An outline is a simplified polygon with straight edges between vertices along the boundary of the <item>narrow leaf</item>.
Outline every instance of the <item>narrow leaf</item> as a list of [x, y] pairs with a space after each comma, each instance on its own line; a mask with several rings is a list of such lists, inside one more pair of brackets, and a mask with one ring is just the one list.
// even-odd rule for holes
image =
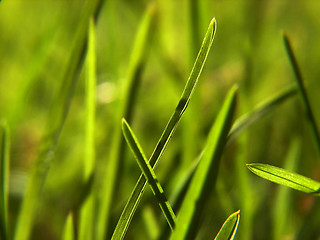
[[153, 193], [154, 194], [163, 213], [171, 229], [173, 230], [175, 225], [175, 215], [165, 195], [164, 191], [159, 182], [151, 166], [141, 148], [132, 130], [124, 118], [122, 124], [123, 133], [128, 144], [137, 161], [138, 164], [144, 176], [147, 180]]
[[1, 122], [0, 128], [0, 138], [1, 136], [0, 142], [1, 146], [0, 147], [0, 198], [0, 233], [1, 239], [5, 240], [8, 239], [8, 188], [9, 166], [9, 152], [10, 146], [9, 133], [9, 129], [8, 125], [4, 122]]
[[303, 77], [297, 61], [292, 48], [289, 38], [284, 34], [283, 37], [286, 50], [292, 66], [296, 77], [296, 80], [300, 94], [302, 98], [306, 111], [308, 119], [309, 119], [316, 142], [318, 147], [318, 151], [320, 152], [320, 136], [319, 129], [316, 122], [311, 106], [304, 83]]
[[63, 233], [63, 238], [61, 239], [66, 240], [73, 240], [75, 239], [74, 232], [73, 216], [72, 213], [69, 213], [66, 220]]
[[[214, 38], [216, 26], [216, 22], [214, 18], [210, 23], [210, 24], [202, 44], [201, 48], [183, 92], [178, 104], [159, 140], [155, 149], [151, 156], [149, 161], [151, 166], [155, 168], [164, 150], [179, 122], [190, 100], [193, 91], [202, 70]], [[141, 175], [138, 180], [124, 209], [121, 215], [113, 235], [113, 239], [123, 239], [133, 216], [144, 192], [146, 184], [146, 181], [143, 175]]]
[[202, 213], [205, 201], [210, 193], [211, 193], [217, 178], [220, 161], [227, 139], [228, 134], [231, 127], [233, 115], [235, 111], [237, 87], [233, 87], [230, 91], [223, 105], [209, 134], [205, 150], [193, 177], [189, 188], [181, 207], [176, 223], [176, 227], [170, 239], [174, 240], [183, 239], [194, 239], [197, 232], [197, 224]]
[[256, 163], [247, 164], [247, 166], [252, 172], [261, 177], [273, 182], [307, 193], [314, 194], [320, 194], [320, 182], [315, 181], [311, 179], [296, 173], [280, 168], [266, 164]]
[[233, 240], [237, 231], [240, 220], [240, 210], [230, 215], [224, 223], [214, 240]]

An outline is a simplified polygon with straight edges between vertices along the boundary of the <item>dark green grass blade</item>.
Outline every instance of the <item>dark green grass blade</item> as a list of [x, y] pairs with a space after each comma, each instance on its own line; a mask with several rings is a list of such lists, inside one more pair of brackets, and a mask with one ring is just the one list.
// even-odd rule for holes
[[69, 213], [66, 220], [64, 228], [63, 235], [62, 239], [65, 240], [73, 240], [75, 239], [74, 232], [73, 216], [72, 213]]
[[311, 106], [307, 93], [306, 89], [304, 85], [304, 81], [297, 61], [292, 48], [289, 38], [285, 35], [283, 35], [284, 42], [286, 50], [288, 55], [295, 74], [298, 87], [301, 96], [305, 107], [307, 116], [310, 122], [312, 129], [312, 131], [316, 140], [316, 141], [319, 153], [320, 151], [320, 138], [319, 129], [316, 122]]
[[320, 182], [315, 181], [311, 179], [296, 173], [280, 168], [271, 165], [258, 163], [254, 163], [250, 164], [247, 164], [248, 169], [257, 175], [270, 181], [301, 191], [306, 193], [313, 194], [320, 194]]
[[237, 231], [240, 220], [240, 210], [239, 210], [228, 217], [219, 231], [217, 235], [214, 239], [215, 240], [233, 240]]
[[135, 157], [140, 168], [149, 184], [152, 191], [155, 196], [162, 211], [171, 229], [173, 230], [175, 225], [175, 221], [176, 217], [165, 195], [164, 191], [159, 182], [154, 172], [140, 145], [132, 130], [124, 118], [122, 124], [123, 133], [128, 144], [131, 150]]
[[[95, 30], [94, 21], [92, 18], [89, 25], [88, 36], [88, 50], [86, 60], [86, 92], [85, 96], [86, 100], [86, 108], [85, 131], [86, 131], [85, 138], [85, 154], [83, 167], [84, 173], [84, 181], [88, 182], [93, 173], [94, 169], [95, 159], [95, 143], [94, 139], [95, 135], [95, 116], [96, 98], [95, 94], [96, 90], [96, 66], [95, 43]], [[92, 191], [87, 198], [82, 206], [80, 211], [79, 238], [82, 239], [93, 239], [93, 223], [95, 218], [94, 215], [95, 210], [94, 205], [94, 197]]]
[[233, 141], [240, 134], [258, 120], [260, 119], [267, 114], [271, 112], [282, 103], [287, 100], [289, 99], [296, 94], [298, 90], [297, 89], [295, 85], [291, 85], [285, 89], [271, 97], [271, 98], [265, 100], [261, 102], [251, 111], [243, 115], [236, 120], [229, 134], [228, 139], [229, 143]]
[[9, 152], [10, 146], [9, 133], [9, 129], [8, 125], [4, 122], [0, 122], [0, 138], [1, 136], [0, 145], [1, 143], [0, 152], [0, 195], [1, 193], [0, 200], [0, 233], [1, 239], [5, 240], [8, 239], [8, 229], [9, 231], [8, 224], [8, 188], [9, 166]]
[[75, 39], [75, 44], [72, 50], [69, 61], [65, 69], [65, 73], [61, 81], [61, 88], [54, 103], [49, 115], [47, 125], [45, 137], [39, 151], [38, 157], [31, 173], [30, 179], [27, 186], [20, 213], [18, 219], [14, 239], [17, 240], [24, 240], [28, 239], [30, 234], [38, 204], [41, 195], [42, 187], [44, 183], [52, 161], [54, 156], [55, 149], [59, 140], [66, 118], [68, 114], [75, 86], [82, 67], [86, 50], [86, 42], [88, 23], [91, 16], [98, 12], [102, 0], [95, 0], [93, 1], [86, 1], [83, 14], [79, 23], [79, 27]]
[[[161, 136], [155, 149], [149, 161], [151, 166], [154, 168], [157, 164], [157, 162], [165, 148], [180, 119], [188, 104], [190, 100], [191, 96], [200, 74], [202, 70], [213, 41], [214, 36], [216, 27], [216, 22], [214, 18], [210, 24], [207, 32], [203, 41], [201, 48], [183, 92], [180, 100], [164, 131]], [[113, 234], [113, 239], [123, 239], [132, 218], [140, 201], [146, 186], [146, 181], [143, 175], [141, 175], [135, 186], [127, 203], [121, 215], [115, 230]], [[122, 236], [119, 238], [114, 236]]]
[[228, 134], [230, 130], [233, 116], [235, 111], [237, 87], [233, 87], [230, 91], [223, 105], [209, 134], [206, 146], [202, 157], [191, 181], [190, 186], [187, 192], [178, 215], [176, 223], [176, 227], [170, 239], [174, 240], [181, 239], [194, 239], [197, 233], [197, 224], [202, 213], [205, 202], [215, 184], [217, 178], [220, 161], [227, 139]]
[[[147, 47], [151, 37], [153, 20], [155, 16], [155, 5], [149, 5], [145, 12], [140, 24], [131, 55], [125, 89], [123, 95], [123, 99], [120, 106], [116, 121], [117, 127], [123, 117], [130, 119], [132, 114], [134, 95], [136, 92], [136, 88], [141, 78], [141, 73], [146, 61]], [[106, 172], [103, 178], [102, 188], [98, 190], [98, 197], [101, 207], [98, 213], [97, 223], [95, 231], [97, 235], [96, 239], [103, 240], [111, 235], [109, 227], [110, 222], [109, 220], [112, 203], [119, 176], [119, 167], [123, 159], [124, 148], [125, 146], [125, 141], [122, 135], [121, 126], [118, 126], [115, 131], [111, 148], [110, 156], [108, 160]]]

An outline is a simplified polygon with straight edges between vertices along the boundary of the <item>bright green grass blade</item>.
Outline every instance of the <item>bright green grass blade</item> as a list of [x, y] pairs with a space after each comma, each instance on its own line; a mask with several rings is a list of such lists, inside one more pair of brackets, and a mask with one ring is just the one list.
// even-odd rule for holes
[[237, 231], [240, 220], [240, 210], [230, 215], [224, 223], [214, 240], [233, 240]]
[[[96, 98], [95, 94], [96, 90], [96, 65], [95, 42], [95, 30], [94, 21], [92, 18], [89, 25], [88, 36], [88, 49], [86, 63], [86, 119], [85, 128], [86, 132], [85, 143], [85, 150], [84, 167], [83, 165], [84, 173], [84, 181], [87, 182], [92, 174], [94, 169], [95, 149], [95, 144], [94, 140], [95, 132], [95, 116]], [[80, 211], [79, 238], [80, 240], [91, 239], [93, 238], [93, 227], [94, 217], [93, 215], [95, 211], [94, 206], [94, 197], [91, 193], [86, 199]]]
[[74, 240], [75, 238], [74, 234], [73, 217], [72, 213], [69, 213], [66, 220], [65, 227], [64, 225], [63, 238], [61, 239], [66, 240]]
[[236, 137], [258, 120], [260, 119], [267, 114], [271, 112], [282, 103], [287, 100], [293, 96], [297, 93], [297, 89], [295, 85], [292, 85], [271, 97], [261, 102], [251, 111], [243, 115], [236, 120], [229, 134], [228, 139], [229, 137], [229, 142], [233, 141]]
[[252, 172], [261, 177], [273, 182], [307, 193], [312, 194], [320, 194], [320, 182], [315, 181], [311, 179], [296, 173], [280, 168], [271, 165], [258, 163], [253, 163], [251, 164], [247, 164], [247, 166]]
[[8, 125], [4, 122], [1, 122], [0, 125], [0, 135], [1, 139], [0, 140], [0, 180], [0, 215], [0, 233], [1, 239], [5, 240], [8, 239], [8, 229], [9, 231], [8, 224], [8, 188], [9, 166], [9, 152], [10, 146], [9, 129]]
[[175, 225], [175, 221], [176, 217], [165, 195], [164, 191], [155, 174], [143, 151], [136, 138], [132, 130], [124, 118], [122, 124], [123, 133], [128, 144], [131, 150], [134, 155], [141, 170], [149, 184], [152, 191], [155, 196], [162, 211], [171, 229], [173, 230]]
[[41, 198], [42, 187], [45, 181], [52, 161], [54, 157], [54, 153], [62, 131], [71, 103], [72, 96], [77, 82], [78, 76], [82, 68], [84, 57], [86, 50], [86, 43], [88, 24], [90, 17], [98, 13], [102, 0], [85, 1], [84, 11], [80, 21], [79, 26], [69, 61], [65, 69], [65, 73], [61, 81], [61, 88], [57, 97], [49, 114], [45, 136], [39, 151], [38, 157], [35, 164], [32, 169], [30, 179], [28, 183], [16, 227], [14, 239], [17, 240], [25, 240], [29, 238], [40, 198]]
[[[120, 123], [122, 118], [130, 119], [132, 114], [134, 95], [136, 91], [136, 87], [141, 78], [140, 74], [145, 64], [148, 43], [150, 39], [152, 31], [152, 25], [155, 14], [155, 5], [149, 5], [145, 12], [144, 17], [142, 18], [131, 55], [124, 93], [120, 108], [117, 116], [117, 120], [116, 124]], [[103, 240], [110, 235], [109, 228], [109, 220], [112, 203], [119, 176], [119, 167], [123, 157], [125, 142], [122, 136], [121, 127], [115, 129], [109, 160], [108, 158], [108, 163], [101, 190], [97, 192], [99, 195], [98, 197], [101, 207], [98, 213], [96, 228], [95, 232], [97, 236], [96, 240]]]
[[320, 152], [320, 138], [319, 129], [316, 122], [311, 106], [307, 93], [306, 89], [304, 85], [304, 81], [299, 67], [290, 42], [289, 38], [285, 35], [283, 35], [284, 42], [286, 50], [288, 55], [295, 74], [298, 87], [301, 96], [306, 110], [307, 116], [310, 122], [312, 129], [312, 131], [316, 140], [319, 152]]
[[237, 87], [233, 87], [230, 91], [223, 105], [209, 134], [206, 146], [202, 157], [191, 181], [190, 186], [185, 197], [178, 215], [176, 223], [176, 227], [170, 239], [174, 240], [183, 239], [194, 239], [197, 232], [197, 224], [202, 213], [205, 202], [215, 184], [217, 178], [220, 161], [227, 139], [228, 134], [231, 127], [233, 115], [235, 111]]
[[[285, 233], [286, 227], [290, 218], [290, 212], [292, 205], [290, 196], [291, 192], [289, 188], [283, 187], [279, 188], [273, 204], [273, 222], [272, 220], [273, 228], [273, 233], [274, 239], [281, 239], [282, 235]], [[300, 159], [301, 151], [301, 143], [300, 139], [294, 139], [290, 145], [290, 147], [287, 156], [286, 156], [284, 168], [294, 172], [298, 164], [298, 160]]]
[[[178, 104], [165, 129], [161, 136], [153, 153], [149, 160], [150, 164], [153, 168], [157, 165], [157, 163], [163, 152], [186, 108], [190, 99], [195, 86], [202, 70], [214, 38], [216, 26], [216, 22], [214, 18], [210, 24], [202, 44], [201, 48], [183, 92]], [[113, 239], [123, 239], [133, 216], [140, 201], [146, 186], [146, 181], [143, 175], [141, 175], [135, 186], [127, 203], [122, 213], [118, 222], [115, 230], [113, 234]]]
[[148, 234], [148, 239], [153, 240], [158, 239], [159, 233], [160, 233], [160, 229], [158, 217], [154, 212], [152, 206], [148, 205], [146, 206], [144, 206], [142, 214], [144, 222], [145, 227]]

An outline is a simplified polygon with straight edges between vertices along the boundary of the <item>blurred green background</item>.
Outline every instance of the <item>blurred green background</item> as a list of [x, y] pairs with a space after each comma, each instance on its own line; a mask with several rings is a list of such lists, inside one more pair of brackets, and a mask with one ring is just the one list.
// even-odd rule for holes
[[[320, 99], [319, 69], [320, 49], [320, 2], [316, 0], [234, 0], [214, 0], [184, 1], [154, 0], [155, 14], [151, 39], [148, 44], [140, 83], [137, 87], [131, 123], [147, 155], [151, 153], [180, 96], [210, 20], [215, 16], [217, 21], [216, 37], [200, 80], [189, 106], [157, 169], [157, 174], [169, 198], [179, 177], [179, 172], [187, 168], [202, 150], [209, 130], [228, 90], [236, 82], [240, 91], [237, 117], [250, 110], [258, 103], [294, 82], [294, 75], [286, 54], [282, 38], [282, 31], [290, 38], [303, 74], [316, 119], [320, 122], [320, 112], [318, 106]], [[61, 77], [70, 55], [78, 25], [84, 9], [84, 1], [78, 0], [38, 1], [2, 0], [0, 7], [0, 117], [7, 120], [11, 130], [10, 191], [10, 225], [13, 230], [30, 171], [37, 155], [51, 107], [56, 99], [58, 89], [62, 86]], [[199, 239], [212, 238], [228, 215], [241, 208], [241, 218], [237, 239], [273, 239], [275, 202], [282, 187], [270, 183], [255, 176], [247, 171], [244, 163], [261, 162], [285, 168], [285, 160], [291, 145], [296, 139], [301, 145], [301, 152], [297, 157], [295, 171], [320, 181], [320, 157], [299, 96], [295, 96], [250, 128], [228, 147], [220, 169], [217, 187], [212, 193], [207, 214], [204, 218]], [[128, 69], [129, 58], [137, 29], [143, 14], [150, 1], [105, 0], [96, 27], [97, 83], [96, 98], [96, 162], [98, 175], [108, 158], [114, 129], [121, 127], [116, 114]], [[84, 187], [82, 181], [84, 146], [84, 124], [85, 110], [84, 93], [85, 83], [83, 72], [75, 88], [70, 110], [44, 187], [42, 204], [39, 208], [32, 239], [59, 239], [67, 212], [78, 202]], [[320, 235], [320, 219], [319, 202], [312, 196], [289, 190], [285, 223], [279, 239], [317, 239]], [[117, 204], [113, 209], [114, 225], [140, 173], [139, 169], [130, 152], [126, 149], [122, 175], [115, 196]], [[143, 208], [150, 207], [160, 222], [164, 220], [149, 189], [128, 231], [127, 239], [149, 239]], [[247, 175], [247, 185], [243, 188], [237, 179], [239, 174]]]

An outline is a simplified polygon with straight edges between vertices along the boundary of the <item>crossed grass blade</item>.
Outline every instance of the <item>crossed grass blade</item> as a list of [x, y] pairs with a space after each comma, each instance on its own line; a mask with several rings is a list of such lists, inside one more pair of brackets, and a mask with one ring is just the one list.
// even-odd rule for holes
[[311, 179], [296, 173], [281, 168], [266, 164], [256, 163], [247, 164], [248, 169], [255, 174], [272, 182], [292, 188], [296, 190], [311, 194], [320, 194], [320, 182], [315, 181]]
[[194, 239], [197, 233], [198, 222], [203, 210], [204, 205], [208, 196], [215, 184], [217, 178], [220, 161], [227, 139], [228, 134], [230, 130], [236, 106], [236, 99], [237, 87], [232, 87], [226, 98], [226, 99], [219, 113], [213, 126], [210, 131], [203, 155], [195, 172], [179, 212], [176, 223], [176, 227], [170, 239], [174, 240], [185, 239]]
[[45, 130], [46, 134], [40, 147], [39, 153], [35, 164], [32, 169], [30, 179], [27, 186], [21, 209], [19, 214], [14, 237], [15, 240], [24, 240], [29, 239], [38, 204], [37, 204], [41, 197], [42, 187], [46, 179], [49, 168], [54, 157], [54, 153], [62, 131], [66, 118], [68, 114], [75, 87], [82, 67], [86, 50], [87, 25], [91, 16], [97, 17], [103, 0], [95, 0], [93, 1], [86, 1], [83, 14], [81, 18], [68, 64], [66, 66], [64, 74], [62, 78], [60, 90], [49, 114], [47, 125]]
[[[119, 108], [119, 112], [117, 114], [116, 124], [118, 124], [122, 118], [131, 119], [134, 100], [135, 98], [136, 88], [141, 78], [141, 74], [145, 64], [148, 47], [148, 43], [151, 37], [153, 20], [155, 16], [155, 5], [152, 4], [148, 6], [142, 19], [136, 36], [130, 60], [127, 78], [126, 79], [126, 85], [123, 94], [123, 99]], [[125, 142], [122, 136], [121, 127], [115, 129], [115, 131], [110, 152], [110, 156], [107, 164], [106, 171], [103, 176], [102, 186], [96, 191], [98, 200], [100, 205], [101, 206], [97, 216], [97, 222], [95, 230], [96, 239], [103, 240], [111, 235], [109, 229], [110, 221], [110, 212], [116, 187], [119, 181], [119, 167], [123, 159], [123, 157]]]
[[122, 127], [124, 136], [142, 172], [144, 176], [148, 182], [152, 191], [155, 196], [162, 211], [172, 231], [174, 229], [176, 216], [173, 211], [171, 206], [166, 197], [164, 191], [155, 174], [138, 141], [128, 123], [123, 118], [122, 123]]
[[[194, 65], [183, 92], [177, 106], [160, 138], [154, 151], [151, 156], [149, 161], [151, 166], [155, 168], [164, 150], [179, 122], [189, 102], [194, 89], [200, 75], [212, 44], [215, 35], [216, 23], [214, 18], [210, 23], [201, 47]], [[139, 178], [123, 211], [118, 222], [112, 237], [112, 239], [123, 239], [134, 214], [143, 194], [146, 184], [146, 180], [142, 174]]]
[[9, 238], [8, 215], [8, 188], [9, 166], [9, 159], [10, 139], [9, 128], [6, 122], [1, 120], [0, 125], [0, 138], [1, 136], [0, 142], [1, 146], [0, 147], [0, 199], [0, 233], [1, 239], [5, 240]]
[[240, 219], [240, 210], [230, 215], [224, 223], [214, 240], [233, 240], [235, 236], [239, 225]]

